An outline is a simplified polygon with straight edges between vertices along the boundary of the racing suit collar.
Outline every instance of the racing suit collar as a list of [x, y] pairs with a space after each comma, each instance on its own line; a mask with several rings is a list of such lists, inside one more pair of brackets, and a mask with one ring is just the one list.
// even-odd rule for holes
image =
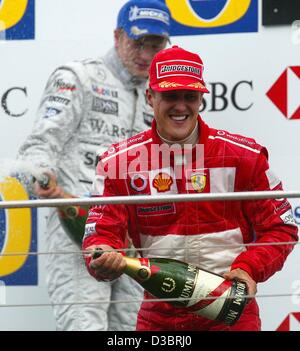
[[[199, 139], [198, 143], [201, 144], [205, 144], [208, 138], [209, 132], [209, 128], [205, 122], [202, 119], [200, 115], [198, 115], [198, 121], [199, 135]], [[156, 129], [156, 121], [154, 118], [151, 126], [153, 139], [153, 142], [160, 145], [160, 144], [164, 143], [163, 142], [159, 136]]]
[[129, 89], [133, 89], [137, 86], [145, 82], [145, 80], [141, 78], [134, 76], [133, 76], [129, 73], [127, 69], [122, 63], [119, 57], [115, 48], [112, 48], [103, 58], [104, 62], [107, 66], [118, 79]]
[[[197, 144], [190, 149], [189, 147], [171, 149], [173, 150], [170, 154], [170, 161], [172, 165], [176, 164], [178, 166], [182, 166], [186, 167], [187, 165], [186, 163], [188, 159], [194, 163], [199, 155], [196, 146], [200, 144], [204, 145], [204, 149], [206, 154], [208, 154], [210, 148], [207, 142], [209, 134], [209, 128], [207, 124], [201, 119], [200, 115], [198, 115], [198, 131], [199, 138]], [[152, 143], [155, 144], [161, 145], [165, 142], [158, 136], [157, 129], [155, 118], [152, 123]], [[158, 158], [162, 157], [162, 153], [159, 153]]]

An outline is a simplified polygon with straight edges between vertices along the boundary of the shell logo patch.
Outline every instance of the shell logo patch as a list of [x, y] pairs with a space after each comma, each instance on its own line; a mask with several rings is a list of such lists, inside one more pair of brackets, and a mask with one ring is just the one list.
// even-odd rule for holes
[[170, 191], [171, 187], [173, 183], [173, 178], [168, 174], [164, 172], [161, 172], [157, 174], [153, 180], [153, 187], [159, 192], [163, 192]]

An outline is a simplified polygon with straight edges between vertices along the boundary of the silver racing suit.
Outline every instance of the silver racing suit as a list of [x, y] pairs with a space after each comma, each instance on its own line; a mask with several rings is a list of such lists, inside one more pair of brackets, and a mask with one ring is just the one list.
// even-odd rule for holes
[[[113, 48], [102, 58], [71, 62], [56, 69], [49, 79], [42, 97], [32, 132], [27, 138], [19, 150], [18, 159], [30, 162], [36, 167], [41, 167], [51, 170], [57, 175], [58, 183], [67, 192], [80, 197], [89, 194], [98, 154], [102, 153], [108, 146], [149, 127], [153, 117], [152, 108], [146, 103], [145, 92], [146, 82], [131, 76], [119, 60], [116, 52]], [[142, 289], [132, 280], [124, 275], [113, 282], [98, 282], [88, 274], [79, 249], [66, 234], [60, 224], [56, 209], [52, 209], [48, 218], [46, 240], [47, 250], [54, 253], [46, 256], [47, 282], [50, 299], [54, 306], [54, 312], [58, 330], [134, 330], [137, 312], [139, 303], [112, 303], [90, 304], [97, 300], [142, 300]], [[73, 255], [55, 254], [56, 251], [79, 252]], [[67, 302], [81, 302], [78, 304], [54, 305]]]

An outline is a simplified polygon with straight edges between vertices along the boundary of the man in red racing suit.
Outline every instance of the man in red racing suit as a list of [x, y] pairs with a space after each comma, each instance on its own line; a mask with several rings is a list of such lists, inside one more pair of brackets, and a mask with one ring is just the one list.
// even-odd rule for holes
[[[255, 293], [256, 283], [265, 281], [276, 272], [280, 270], [298, 238], [297, 231], [289, 202], [285, 199], [267, 199], [261, 200], [188, 202], [93, 206], [90, 210], [83, 245], [84, 250], [98, 246], [104, 248], [122, 249], [126, 247], [125, 243], [127, 232], [135, 247], [146, 249], [140, 253], [145, 257], [164, 257], [176, 259], [196, 265], [203, 269], [222, 275], [228, 279], [239, 278], [247, 283], [250, 292]], [[208, 127], [198, 114], [183, 118], [178, 106], [178, 100], [186, 111], [197, 110], [191, 101], [199, 97], [193, 93], [203, 95], [207, 90], [202, 84], [202, 90], [172, 90], [172, 95], [150, 91], [147, 96], [154, 108], [155, 118], [151, 129], [113, 146], [100, 157], [94, 182], [95, 194], [99, 196], [122, 196], [215, 193], [254, 191], [282, 190], [282, 184], [269, 168], [267, 150], [252, 139]], [[247, 304], [241, 317], [235, 325], [228, 326], [185, 311], [183, 308], [174, 307], [165, 302], [146, 302], [152, 296], [145, 291], [145, 298], [138, 315], [137, 330], [260, 330], [260, 321], [258, 307], [254, 298]], [[109, 252], [94, 261], [87, 255], [86, 260], [88, 271], [98, 279], [115, 277], [113, 272], [120, 275], [124, 267], [121, 254]], [[169, 154], [169, 164], [164, 163], [165, 157], [159, 148], [170, 143], [167, 133], [162, 135], [165, 130], [170, 131], [172, 127], [184, 129], [187, 118], [194, 121], [192, 132], [186, 135], [193, 148], [174, 148]], [[164, 129], [164, 122], [159, 116], [166, 104], [168, 108], [168, 129]], [[174, 47], [163, 51], [171, 54], [172, 60], [179, 49]], [[274, 245], [262, 245], [271, 242], [291, 242], [291, 244]], [[181, 50], [178, 55], [186, 55], [187, 51]], [[242, 244], [254, 243], [261, 245], [246, 246]], [[150, 89], [154, 86], [151, 82], [150, 70]], [[189, 61], [193, 62], [193, 57], [188, 57]], [[113, 259], [118, 262], [113, 267]], [[167, 61], [163, 56], [160, 61]], [[177, 137], [178, 144], [182, 144]]]

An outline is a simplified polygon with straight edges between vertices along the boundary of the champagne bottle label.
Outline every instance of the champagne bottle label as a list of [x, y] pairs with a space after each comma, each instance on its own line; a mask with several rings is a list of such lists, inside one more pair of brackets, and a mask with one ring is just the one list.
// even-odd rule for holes
[[[244, 308], [247, 301], [246, 297], [247, 293], [247, 288], [246, 284], [242, 282], [225, 280], [223, 277], [201, 269], [191, 265], [189, 265], [189, 271], [194, 270], [198, 271], [193, 285], [192, 283], [187, 280], [185, 285], [192, 287], [194, 284], [194, 289], [190, 289], [189, 294], [190, 299], [187, 304], [187, 310], [195, 313], [212, 320], [216, 320], [224, 322], [225, 324], [232, 325], [238, 320]], [[183, 291], [188, 291], [185, 287]]]
[[221, 311], [226, 299], [230, 294], [232, 282], [225, 280], [220, 276], [213, 274], [207, 272], [203, 270], [199, 270], [195, 283], [195, 288], [191, 296], [191, 299], [188, 303], [189, 310], [208, 318], [215, 320], [217, 318]]

